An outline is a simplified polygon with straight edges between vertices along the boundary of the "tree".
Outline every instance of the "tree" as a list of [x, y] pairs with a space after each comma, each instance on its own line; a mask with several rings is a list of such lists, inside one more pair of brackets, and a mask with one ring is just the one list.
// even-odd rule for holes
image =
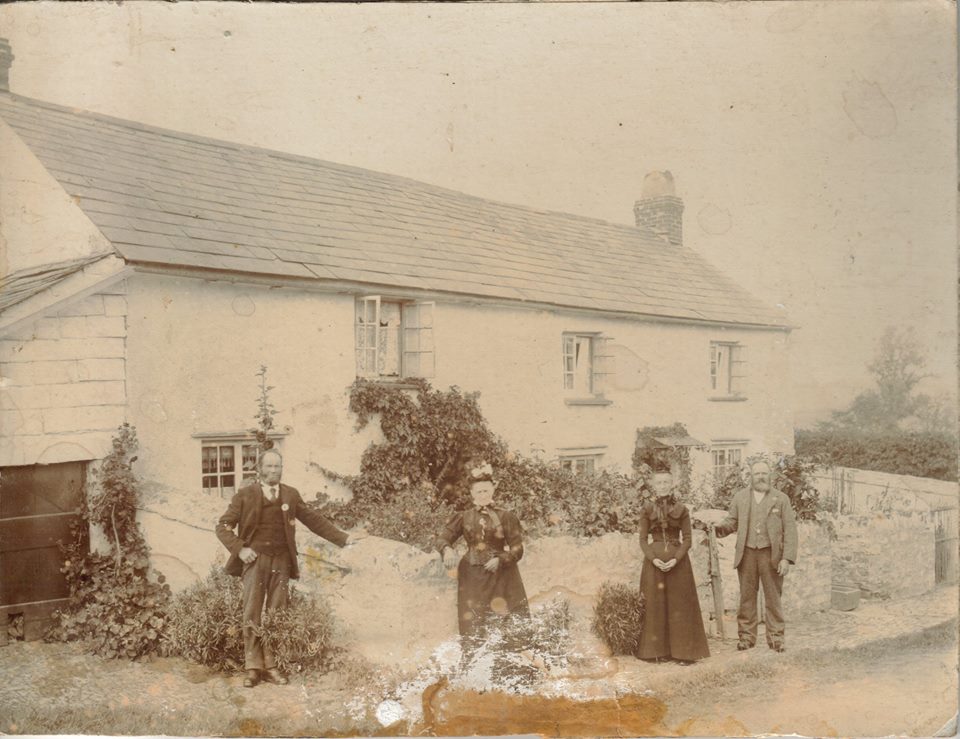
[[942, 399], [937, 400], [915, 392], [920, 382], [930, 375], [923, 372], [926, 365], [926, 357], [920, 343], [907, 328], [888, 327], [880, 339], [876, 354], [867, 366], [877, 386], [859, 394], [847, 409], [835, 412], [827, 427], [858, 430], [873, 433], [888, 433], [912, 427], [928, 425], [943, 427], [946, 413]]

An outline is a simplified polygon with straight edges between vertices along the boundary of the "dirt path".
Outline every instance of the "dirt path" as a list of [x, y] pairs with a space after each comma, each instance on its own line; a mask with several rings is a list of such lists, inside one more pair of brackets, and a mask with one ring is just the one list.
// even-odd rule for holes
[[954, 642], [921, 647], [875, 659], [839, 658], [831, 665], [793, 665], [769, 677], [701, 691], [696, 696], [672, 701], [664, 722], [680, 735], [702, 735], [792, 733], [810, 736], [883, 736], [888, 735], [933, 736], [957, 711], [957, 651]]

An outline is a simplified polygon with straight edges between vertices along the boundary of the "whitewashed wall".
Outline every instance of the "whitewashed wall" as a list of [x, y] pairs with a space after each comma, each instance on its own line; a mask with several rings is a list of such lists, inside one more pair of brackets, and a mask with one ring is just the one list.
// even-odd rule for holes
[[125, 355], [127, 305], [124, 285], [117, 285], [106, 292], [83, 299], [0, 340], [0, 466], [33, 464], [98, 459], [109, 451], [111, 439], [119, 425], [125, 421], [127, 404]]
[[[749, 450], [793, 451], [786, 334], [777, 332], [715, 329], [599, 318], [555, 312], [439, 302], [435, 314], [436, 373], [433, 386], [480, 390], [482, 407], [491, 427], [519, 451], [554, 458], [560, 448], [605, 446], [603, 464], [628, 471], [637, 427], [683, 422], [697, 439], [743, 438], [751, 440]], [[356, 375], [354, 349], [354, 294], [340, 295], [154, 275], [138, 275], [131, 280], [128, 349], [129, 415], [144, 442], [141, 465], [145, 476], [179, 489], [200, 489], [200, 442], [193, 434], [244, 429], [253, 425], [259, 365], [267, 364], [278, 426], [290, 425], [292, 432], [282, 441], [287, 461], [286, 478], [309, 498], [320, 489], [336, 493], [317, 469], [319, 465], [345, 473], [357, 472], [361, 452], [379, 434], [372, 428], [359, 435], [354, 433], [355, 418], [347, 412], [348, 390]], [[561, 334], [565, 331], [599, 331], [616, 338], [617, 372], [607, 406], [568, 406], [564, 401], [561, 371]], [[738, 340], [748, 345], [750, 360], [746, 402], [710, 402], [708, 351], [711, 339]]]

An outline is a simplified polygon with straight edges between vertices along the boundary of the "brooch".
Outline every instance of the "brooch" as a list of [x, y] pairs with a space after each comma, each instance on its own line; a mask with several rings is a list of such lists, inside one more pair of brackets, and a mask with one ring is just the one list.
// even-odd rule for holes
[[286, 503], [285, 503], [281, 505], [281, 510], [285, 512], [289, 511], [289, 505]]

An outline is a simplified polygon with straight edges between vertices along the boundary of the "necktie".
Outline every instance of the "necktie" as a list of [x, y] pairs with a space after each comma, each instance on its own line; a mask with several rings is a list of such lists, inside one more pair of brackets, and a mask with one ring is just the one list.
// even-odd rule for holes
[[270, 486], [269, 491], [269, 498], [271, 502], [272, 502], [276, 501], [277, 493], [276, 487], [274, 486]]

